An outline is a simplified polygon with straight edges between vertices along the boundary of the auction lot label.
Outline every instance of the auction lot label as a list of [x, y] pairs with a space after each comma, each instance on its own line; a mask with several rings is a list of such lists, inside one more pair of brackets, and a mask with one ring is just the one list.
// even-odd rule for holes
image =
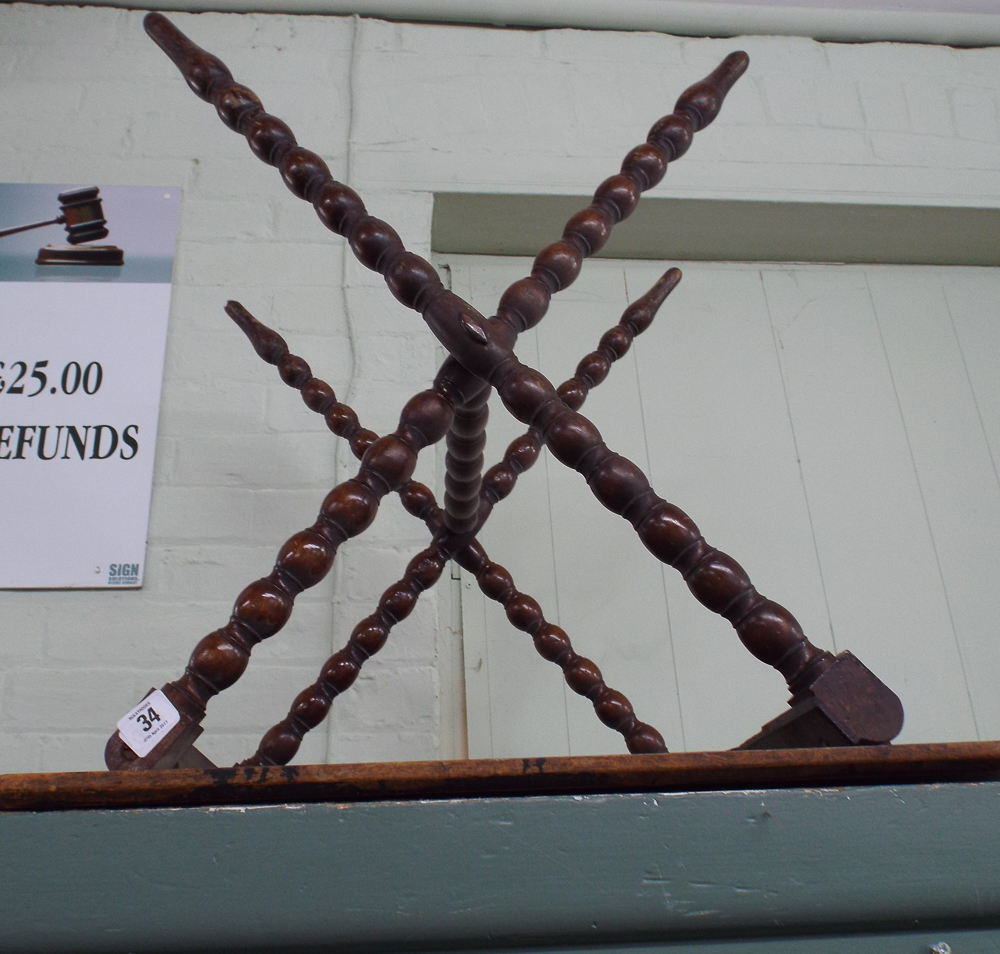
[[[19, 260], [9, 238], [0, 241], [0, 588], [131, 587], [142, 586], [170, 296], [170, 275], [180, 190], [101, 186], [111, 235], [124, 249], [125, 265], [112, 268], [35, 265], [39, 245], [60, 238], [58, 226], [50, 236], [29, 232], [16, 236], [24, 253]], [[56, 206], [52, 193], [61, 187], [3, 185], [0, 194]], [[156, 212], [160, 219], [155, 240], [114, 227], [115, 220], [148, 229]], [[44, 211], [25, 208], [19, 214], [29, 221]], [[164, 248], [159, 258], [152, 258], [157, 243]], [[11, 205], [0, 201], [0, 219]], [[152, 201], [162, 205], [142, 214]]]

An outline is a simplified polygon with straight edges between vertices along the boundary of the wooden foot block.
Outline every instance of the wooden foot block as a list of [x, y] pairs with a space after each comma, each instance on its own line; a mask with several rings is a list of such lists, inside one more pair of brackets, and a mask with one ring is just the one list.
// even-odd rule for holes
[[[190, 703], [182, 697], [168, 684], [162, 690], [179, 714], [180, 720], [146, 755], [140, 756], [128, 746], [118, 730], [109, 738], [105, 751], [105, 763], [111, 771], [138, 771], [186, 767], [208, 768], [217, 766], [192, 746], [204, 730], [200, 724], [205, 712], [193, 712]], [[156, 690], [150, 689], [147, 697]]]
[[792, 699], [789, 710], [763, 726], [761, 731], [740, 745], [739, 749], [797, 748], [886, 744], [898, 735], [903, 725], [903, 709], [899, 698], [852, 654], [845, 651], [818, 677], [799, 699]]

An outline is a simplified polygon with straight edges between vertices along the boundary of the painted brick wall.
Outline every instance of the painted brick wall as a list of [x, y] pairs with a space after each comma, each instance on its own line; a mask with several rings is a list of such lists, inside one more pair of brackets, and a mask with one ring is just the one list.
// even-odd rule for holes
[[[313, 521], [322, 496], [355, 465], [301, 402], [252, 351], [221, 309], [234, 296], [271, 325], [380, 433], [392, 429], [403, 398], [426, 385], [436, 364], [435, 344], [417, 316], [397, 303], [279, 182], [186, 86], [141, 29], [141, 14], [107, 8], [0, 5], [0, 181], [180, 185], [184, 188], [144, 589], [125, 592], [0, 592], [0, 772], [99, 768], [109, 729], [146, 689], [176, 677], [196, 640], [225, 621], [234, 597], [246, 583], [268, 572], [282, 539]], [[660, 195], [1000, 205], [999, 52], [891, 44], [845, 45], [777, 37], [711, 40], [590, 31], [535, 31], [399, 24], [349, 18], [203, 14], [175, 16], [179, 27], [216, 54], [280, 116], [419, 253], [429, 253], [433, 190], [589, 193], [686, 87], [735, 47], [751, 53], [751, 71], [737, 86], [719, 119], [658, 187]], [[328, 580], [300, 597], [290, 625], [256, 651], [246, 677], [212, 704], [202, 748], [221, 764], [244, 757], [334, 650], [426, 539], [424, 530], [388, 499], [372, 531], [344, 547]], [[450, 757], [461, 753], [460, 683], [446, 593], [428, 595], [299, 753], [301, 761]], [[417, 477], [433, 483], [437, 462], [427, 453]]]

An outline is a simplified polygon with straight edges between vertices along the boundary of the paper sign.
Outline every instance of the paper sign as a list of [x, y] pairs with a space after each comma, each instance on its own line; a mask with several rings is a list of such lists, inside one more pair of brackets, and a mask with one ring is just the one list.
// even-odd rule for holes
[[[109, 239], [123, 257], [120, 265], [38, 263], [45, 249], [58, 248], [64, 257], [108, 247], [86, 243], [56, 247], [62, 229], [57, 224], [0, 237], [0, 500], [0, 588], [133, 587], [142, 585], [170, 295], [170, 278], [179, 205], [178, 188], [100, 186]], [[0, 185], [0, 232], [16, 218], [29, 222], [59, 212], [59, 186]]]
[[180, 714], [161, 690], [156, 690], [118, 721], [117, 725], [122, 741], [140, 757], [146, 756], [167, 733], [180, 722]]

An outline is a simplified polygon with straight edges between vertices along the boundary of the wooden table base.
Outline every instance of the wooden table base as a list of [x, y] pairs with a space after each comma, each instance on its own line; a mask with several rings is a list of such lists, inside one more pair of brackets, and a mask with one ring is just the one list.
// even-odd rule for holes
[[[275, 768], [291, 763], [307, 733], [325, 720], [335, 699], [353, 685], [366, 661], [384, 646], [394, 625], [410, 615], [422, 593], [437, 583], [450, 559], [473, 575], [485, 596], [501, 604], [512, 626], [529, 635], [538, 654], [559, 667], [569, 688], [590, 700], [600, 721], [621, 734], [629, 753], [665, 754], [666, 743], [657, 729], [640, 719], [626, 695], [608, 685], [596, 663], [574, 651], [569, 637], [484, 549], [475, 535], [545, 446], [554, 459], [581, 474], [600, 504], [629, 522], [647, 551], [679, 572], [696, 600], [728, 621], [748, 651], [783, 675], [791, 696], [791, 714], [770, 722], [746, 744], [755, 747], [878, 745], [895, 739], [904, 724], [900, 699], [847, 651], [835, 656], [811, 643], [790, 611], [758, 592], [737, 560], [706, 542], [692, 518], [656, 493], [642, 469], [610, 448], [594, 424], [580, 412], [589, 390], [599, 385], [646, 327], [682, 276], [669, 268], [651, 290], [634, 302], [558, 389], [539, 371], [521, 363], [514, 350], [517, 336], [540, 323], [554, 295], [575, 282], [585, 259], [603, 248], [616, 224], [631, 215], [642, 194], [663, 180], [668, 165], [686, 154], [695, 135], [711, 124], [750, 61], [745, 51], [733, 51], [706, 77], [690, 86], [594, 193], [591, 203], [568, 220], [561, 237], [537, 254], [530, 273], [501, 294], [495, 314], [488, 318], [445, 287], [434, 265], [406, 249], [397, 231], [369, 213], [360, 194], [335, 179], [323, 157], [301, 146], [292, 131], [215, 56], [198, 46], [157, 11], [143, 18], [146, 31], [176, 65], [195, 94], [213, 105], [226, 126], [245, 137], [256, 158], [277, 168], [287, 188], [312, 206], [325, 228], [344, 237], [360, 264], [381, 274], [395, 300], [418, 313], [448, 353], [430, 388], [403, 405], [395, 432], [381, 436], [360, 426], [358, 417], [286, 342], [235, 300], [225, 307], [263, 360], [277, 367], [280, 376], [361, 460], [357, 474], [329, 491], [314, 524], [291, 537], [280, 549], [271, 573], [243, 589], [226, 624], [198, 641], [183, 675], [161, 688], [179, 721], [150, 751], [134, 752], [115, 731], [104, 752], [108, 769], [132, 773], [201, 764], [208, 760], [190, 748], [211, 699], [242, 678], [255, 646], [279, 632], [291, 616], [297, 596], [326, 577], [342, 544], [366, 531], [387, 494], [398, 493], [406, 511], [427, 524], [431, 544], [412, 559], [403, 577], [384, 591], [374, 612], [357, 624], [345, 646], [333, 654], [239, 768]], [[529, 429], [483, 474], [487, 400], [493, 389], [511, 415]], [[446, 439], [444, 507], [438, 507], [431, 490], [412, 479], [420, 451]]]

